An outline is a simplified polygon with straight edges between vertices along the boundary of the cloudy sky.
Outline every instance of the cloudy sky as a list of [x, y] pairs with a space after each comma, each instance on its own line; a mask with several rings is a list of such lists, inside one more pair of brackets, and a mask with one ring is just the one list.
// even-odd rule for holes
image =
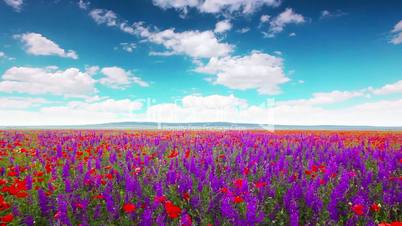
[[121, 0], [117, 1], [73, 0], [0, 0], [0, 125], [63, 125], [131, 121], [197, 122], [212, 121], [306, 125], [363, 125], [402, 126], [402, 2], [398, 0], [382, 1], [341, 1], [239, 0]]

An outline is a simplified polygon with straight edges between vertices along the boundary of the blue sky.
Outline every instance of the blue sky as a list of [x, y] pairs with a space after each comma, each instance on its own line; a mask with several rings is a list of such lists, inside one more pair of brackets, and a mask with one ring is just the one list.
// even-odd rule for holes
[[331, 1], [229, 0], [185, 0], [91, 1], [78, 0], [60, 1], [1, 0], [0, 8], [0, 125], [55, 125], [101, 123], [116, 121], [221, 121], [307, 125], [327, 124], [336, 125], [371, 125], [402, 126], [402, 3], [397, 1]]

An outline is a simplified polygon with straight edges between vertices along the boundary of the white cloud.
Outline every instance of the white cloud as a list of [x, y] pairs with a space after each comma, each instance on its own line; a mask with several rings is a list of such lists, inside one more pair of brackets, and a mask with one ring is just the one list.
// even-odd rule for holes
[[49, 103], [50, 102], [42, 98], [21, 97], [0, 97], [0, 109], [9, 109], [7, 110], [14, 109], [26, 109], [32, 107], [39, 106], [43, 104]]
[[[135, 113], [143, 107], [142, 101], [137, 100], [123, 99], [117, 100], [108, 98], [106, 99], [101, 98], [101, 100], [97, 100], [93, 102], [77, 101], [72, 101], [65, 103], [67, 104], [45, 107], [43, 107], [36, 111], [31, 111], [15, 109], [8, 109], [0, 108], [0, 125], [4, 126], [21, 125], [78, 125], [125, 121], [133, 121], [139, 118]], [[0, 106], [1, 104], [1, 98], [0, 100]]]
[[118, 20], [117, 16], [114, 12], [110, 10], [98, 9], [94, 9], [90, 11], [89, 14], [97, 24], [105, 24], [108, 26], [116, 26], [118, 22]]
[[81, 0], [79, 0], [78, 4], [79, 8], [85, 10], [89, 9], [90, 3], [89, 1]]
[[23, 0], [4, 0], [5, 3], [11, 7], [16, 11], [19, 12], [21, 9], [23, 2]]
[[268, 15], [262, 15], [260, 18], [260, 23], [263, 24], [268, 22], [270, 18], [270, 16]]
[[402, 20], [398, 22], [394, 27], [392, 31], [391, 30], [392, 37], [390, 41], [390, 43], [397, 45], [398, 44], [402, 43]]
[[89, 66], [91, 67], [86, 67], [85, 69], [85, 73], [86, 73], [91, 76], [95, 74], [99, 71], [100, 67], [98, 66]]
[[368, 89], [372, 94], [377, 95], [385, 95], [397, 93], [402, 93], [402, 80], [400, 80], [392, 84], [387, 84], [377, 89], [370, 87]]
[[277, 56], [274, 56], [253, 50], [250, 55], [242, 56], [230, 56], [219, 58], [212, 57], [207, 64], [199, 66], [195, 70], [201, 73], [213, 74], [217, 77], [212, 81], [216, 84], [223, 85], [232, 89], [244, 90], [255, 89], [261, 94], [269, 94], [271, 95], [280, 93], [279, 85], [285, 83], [290, 80], [286, 76], [283, 69], [283, 59]]
[[140, 36], [147, 38], [147, 40], [153, 43], [163, 45], [167, 49], [172, 52], [176, 54], [182, 54], [187, 55], [194, 58], [206, 58], [224, 56], [228, 55], [233, 50], [233, 46], [229, 44], [220, 42], [212, 31], [191, 31], [177, 32], [173, 29], [169, 29], [159, 32], [152, 32], [146, 29], [144, 30], [140, 29], [142, 35]]
[[216, 33], [223, 33], [230, 30], [232, 27], [232, 25], [229, 20], [222, 20], [224, 21], [220, 21], [216, 23], [214, 31]]
[[131, 25], [127, 24], [125, 21], [121, 22], [113, 11], [101, 9], [95, 9], [90, 12], [91, 17], [99, 24], [105, 24], [112, 27], [117, 27], [122, 31], [132, 35], [137, 35], [152, 43], [165, 46], [164, 47], [168, 50], [169, 54], [151, 54], [154, 55], [166, 55], [181, 54], [189, 56], [193, 58], [207, 58], [227, 55], [233, 50], [233, 46], [229, 44], [220, 42], [213, 32], [209, 30], [205, 31], [200, 31], [196, 30], [192, 31], [176, 32], [173, 28], [160, 31], [154, 31], [144, 26], [144, 22], [138, 22]]
[[223, 109], [240, 108], [244, 108], [248, 105], [246, 100], [237, 98], [233, 95], [226, 96], [216, 95], [205, 96], [193, 95], [188, 95], [190, 96], [185, 96], [182, 100], [183, 107], [188, 108], [192, 108], [213, 109]]
[[249, 105], [246, 100], [232, 96], [211, 95], [213, 96], [197, 96], [191, 95], [182, 98], [175, 103], [167, 103], [155, 105], [148, 108], [144, 121], [179, 122], [216, 122], [221, 121], [243, 123], [272, 124], [281, 125], [360, 125], [385, 126], [402, 126], [402, 99], [385, 101], [370, 102], [359, 104], [349, 107], [334, 109], [328, 109], [318, 106], [313, 105], [289, 103], [287, 104], [269, 104], [270, 100], [260, 105]]
[[241, 33], [243, 34], [248, 32], [249, 30], [250, 32], [250, 28], [246, 27], [236, 30], [236, 32]]
[[394, 35], [393, 34], [392, 40], [391, 38], [390, 43], [397, 45], [398, 44], [402, 43], [402, 32], [399, 33]]
[[396, 24], [391, 32], [396, 33], [397, 32], [401, 32], [402, 30], [402, 20], [400, 21]]
[[101, 73], [106, 76], [102, 78], [99, 81], [101, 84], [109, 86], [112, 88], [117, 89], [122, 89], [126, 88], [132, 84], [134, 83], [142, 87], [148, 87], [149, 85], [148, 83], [133, 75], [132, 72], [124, 70], [124, 69], [117, 67], [106, 67], [102, 68]]
[[62, 112], [78, 112], [82, 111], [89, 112], [103, 112], [121, 114], [130, 114], [134, 111], [140, 110], [143, 105], [141, 101], [133, 101], [129, 99], [125, 99], [117, 100], [108, 98], [108, 99], [89, 103], [82, 101], [73, 101], [69, 102], [64, 106], [59, 106], [45, 107], [41, 109], [41, 112], [55, 112], [53, 111]]
[[320, 19], [332, 18], [336, 17], [340, 17], [346, 15], [346, 13], [340, 10], [332, 11], [332, 12], [328, 10], [322, 10], [320, 14]]
[[206, 13], [214, 13], [212, 14], [221, 13], [231, 13], [238, 12], [244, 14], [250, 14], [254, 12], [263, 6], [267, 6], [276, 7], [280, 5], [281, 1], [279, 0], [153, 0], [153, 4], [160, 7], [164, 9], [173, 8], [181, 11], [187, 14], [188, 8], [196, 8], [199, 12]]
[[125, 51], [131, 53], [132, 53], [135, 48], [136, 48], [136, 44], [134, 43], [120, 43], [120, 47]]
[[88, 74], [76, 68], [69, 68], [65, 70], [58, 70], [54, 68], [14, 67], [13, 67], [5, 71], [0, 82], [0, 92], [13, 93], [12, 92], [34, 94], [50, 94], [77, 97], [82, 97], [96, 93], [97, 91], [94, 86], [96, 81]]
[[304, 17], [300, 14], [294, 12], [292, 8], [288, 8], [270, 21], [270, 27], [268, 33], [268, 37], [273, 37], [278, 33], [282, 32], [287, 25], [290, 24], [297, 24], [304, 23], [305, 21]]
[[54, 55], [67, 58], [78, 59], [78, 56], [75, 51], [71, 50], [67, 51], [59, 47], [59, 45], [42, 35], [37, 33], [26, 33], [19, 35], [15, 35], [14, 37], [20, 40], [25, 46], [27, 54], [28, 53], [34, 55], [40, 55], [45, 56]]
[[[367, 102], [347, 107], [326, 109], [322, 106], [300, 103], [295, 100], [286, 103], [274, 102], [269, 100], [259, 105], [250, 105], [246, 100], [230, 95], [226, 96], [220, 95], [201, 96], [197, 95], [188, 95], [172, 103], [163, 103], [147, 107], [146, 113], [138, 113], [143, 106], [142, 101], [125, 99], [121, 100], [98, 98], [92, 102], [72, 101], [62, 105], [43, 107], [36, 111], [29, 111], [12, 107], [0, 108], [0, 125], [71, 125], [129, 121], [184, 122], [216, 122], [224, 121], [229, 122], [286, 125], [361, 125], [384, 126], [402, 126], [402, 99]], [[5, 104], [4, 99], [0, 99], [0, 106], [16, 106], [20, 103]], [[41, 99], [34, 102], [42, 103]], [[323, 101], [329, 103], [334, 101]], [[317, 98], [313, 96], [311, 99]]]
[[337, 103], [346, 101], [356, 97], [362, 97], [366, 95], [364, 91], [342, 91], [334, 90], [336, 91], [326, 92], [321, 92], [313, 93], [313, 97], [312, 97], [308, 99], [301, 99], [277, 102], [278, 105], [288, 105], [292, 106], [293, 105], [304, 106], [321, 105], [325, 105]]
[[0, 52], [0, 60], [4, 59], [9, 60], [15, 60], [15, 58], [7, 56], [7, 54], [1, 51]]
[[327, 10], [323, 10], [322, 12], [321, 10], [321, 15], [322, 19], [324, 17], [328, 17], [332, 14]]
[[160, 52], [154, 51], [150, 51], [149, 54], [151, 56], [170, 56], [175, 55], [175, 52], [169, 51]]

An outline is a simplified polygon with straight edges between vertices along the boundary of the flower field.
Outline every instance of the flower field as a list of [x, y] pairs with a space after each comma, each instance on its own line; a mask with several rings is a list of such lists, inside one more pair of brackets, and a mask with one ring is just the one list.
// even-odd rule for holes
[[401, 225], [402, 143], [402, 132], [382, 132], [278, 131], [274, 133], [263, 131], [150, 131], [98, 130], [25, 130], [17, 131], [5, 130], [0, 132], [0, 225], [211, 225]]

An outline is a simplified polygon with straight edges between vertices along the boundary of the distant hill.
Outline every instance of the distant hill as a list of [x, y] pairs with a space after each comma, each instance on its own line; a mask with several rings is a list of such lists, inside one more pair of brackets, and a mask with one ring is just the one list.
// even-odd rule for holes
[[280, 130], [371, 130], [394, 131], [402, 131], [402, 127], [388, 127], [366, 126], [325, 125], [312, 125], [314, 126], [306, 125], [277, 125], [255, 124], [241, 123], [219, 122], [204, 122], [182, 123], [168, 123], [146, 122], [113, 122], [113, 123], [78, 125], [56, 126], [0, 126], [1, 129], [168, 129], [191, 129], [195, 130], [200, 129], [232, 129], [265, 130], [273, 130], [271, 129]]

